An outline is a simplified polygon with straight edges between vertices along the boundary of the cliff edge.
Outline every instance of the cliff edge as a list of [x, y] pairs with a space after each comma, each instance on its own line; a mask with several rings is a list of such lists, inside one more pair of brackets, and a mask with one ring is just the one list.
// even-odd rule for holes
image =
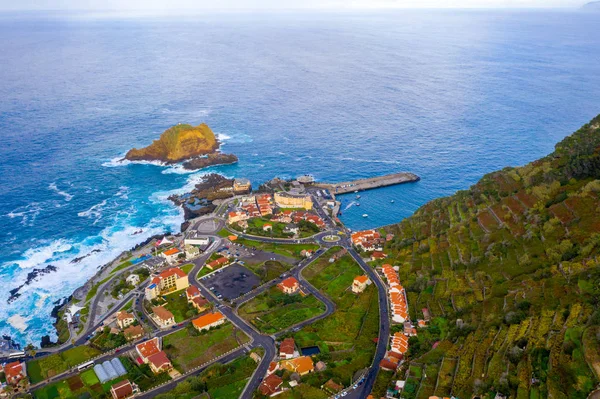
[[183, 161], [198, 156], [212, 153], [219, 148], [219, 144], [213, 132], [207, 124], [203, 123], [195, 127], [188, 124], [179, 124], [170, 128], [163, 132], [158, 140], [154, 140], [152, 144], [142, 149], [132, 149], [125, 154], [125, 159], [132, 161], [159, 161], [167, 163], [173, 163]]

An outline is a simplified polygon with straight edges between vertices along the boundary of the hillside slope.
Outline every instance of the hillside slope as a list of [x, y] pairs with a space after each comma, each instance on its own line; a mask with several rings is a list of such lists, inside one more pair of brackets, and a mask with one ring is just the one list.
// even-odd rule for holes
[[154, 140], [152, 144], [142, 149], [132, 149], [126, 154], [125, 159], [130, 160], [160, 161], [168, 163], [183, 161], [197, 156], [212, 153], [220, 146], [214, 134], [208, 125], [203, 123], [195, 127], [188, 124], [179, 124], [170, 128], [163, 132], [158, 140]]
[[[600, 115], [558, 144], [552, 154], [522, 167], [506, 169], [486, 175], [470, 189], [427, 203], [411, 217], [388, 229], [395, 234], [394, 240], [387, 244], [386, 251], [392, 255], [384, 262], [400, 266], [400, 278], [407, 290], [411, 320], [423, 319], [422, 308], [428, 308], [433, 318], [428, 328], [418, 329], [418, 336], [411, 338], [409, 351], [410, 367], [404, 398], [427, 398], [431, 395], [469, 397], [474, 394], [485, 396], [500, 392], [514, 398], [585, 398], [598, 383], [600, 373], [600, 258], [600, 121]], [[406, 366], [395, 379], [405, 379]]]

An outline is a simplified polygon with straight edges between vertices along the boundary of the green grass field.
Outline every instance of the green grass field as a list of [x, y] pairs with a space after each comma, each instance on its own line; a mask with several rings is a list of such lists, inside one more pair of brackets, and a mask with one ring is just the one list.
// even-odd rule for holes
[[194, 266], [191, 262], [180, 267], [182, 271], [184, 271], [188, 275]]
[[268, 243], [250, 240], [239, 237], [235, 242], [235, 243], [267, 252], [275, 253], [280, 255], [298, 259], [302, 258], [300, 254], [302, 250], [310, 250], [315, 251], [320, 247], [316, 244], [284, 244]]
[[33, 396], [37, 399], [48, 399], [95, 398], [106, 398], [110, 397], [109, 391], [111, 386], [120, 381], [127, 379], [127, 376], [122, 376], [102, 384], [100, 382], [93, 370], [89, 369], [80, 374], [61, 381], [56, 382], [34, 391]]
[[[355, 372], [369, 366], [372, 360], [376, 346], [374, 339], [378, 337], [379, 327], [378, 294], [374, 285], [369, 286], [363, 293], [356, 295], [348, 289], [354, 277], [362, 273], [362, 269], [347, 254], [333, 264], [328, 262], [329, 256], [326, 252], [319, 261], [315, 262], [306, 268], [303, 273], [309, 282], [323, 291], [336, 303], [336, 310], [333, 314], [306, 327], [292, 335], [299, 347], [317, 345], [321, 350], [321, 357], [330, 367], [327, 376], [346, 386], [352, 382], [352, 378]], [[325, 382], [319, 372], [306, 379], [306, 382], [316, 388]], [[331, 249], [332, 254], [338, 249]]]
[[194, 309], [188, 302], [186, 297], [185, 290], [181, 290], [170, 294], [163, 297], [167, 301], [162, 305], [172, 313], [174, 317], [176, 322], [179, 323], [191, 317], [195, 314]]
[[303, 297], [299, 294], [290, 296], [282, 293], [279, 289], [273, 286], [270, 290], [254, 298], [241, 306], [239, 310], [239, 315], [246, 320], [250, 322], [262, 332], [270, 334], [277, 332], [290, 327], [298, 323], [321, 314], [325, 311], [325, 305], [312, 295]]
[[289, 270], [292, 266], [286, 263], [275, 261], [270, 260], [263, 263], [255, 264], [249, 262], [244, 265], [260, 278], [261, 284], [272, 280], [278, 277], [285, 272]]
[[90, 359], [101, 354], [101, 351], [86, 345], [82, 345], [60, 353], [53, 354], [43, 358], [34, 360], [27, 363], [28, 373], [31, 383], [36, 383], [61, 373]]
[[177, 386], [170, 392], [156, 396], [156, 399], [188, 399], [195, 398], [204, 399], [209, 397], [213, 399], [229, 399], [238, 397], [246, 384], [248, 379], [256, 368], [256, 363], [248, 356], [243, 356], [226, 365], [216, 364], [203, 371], [200, 375], [194, 377], [190, 377], [177, 384]]
[[186, 328], [165, 336], [163, 340], [164, 349], [174, 365], [177, 369], [185, 372], [232, 349], [236, 348], [239, 344], [237, 338], [243, 343], [248, 342], [249, 338], [242, 332], [236, 329], [231, 323], [227, 323], [205, 333], [196, 336], [190, 335], [190, 331]]

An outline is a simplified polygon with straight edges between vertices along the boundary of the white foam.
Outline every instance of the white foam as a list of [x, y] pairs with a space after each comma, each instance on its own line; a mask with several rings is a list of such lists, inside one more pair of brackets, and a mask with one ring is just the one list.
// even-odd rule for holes
[[109, 161], [107, 161], [101, 164], [104, 167], [116, 167], [125, 166], [131, 163], [130, 161], [125, 159], [124, 159], [123, 156], [120, 157], [113, 158]]
[[22, 333], [24, 333], [28, 326], [27, 323], [27, 319], [17, 314], [15, 314], [7, 318], [7, 322], [14, 328], [18, 330]]
[[107, 200], [106, 199], [101, 202], [92, 206], [88, 210], [80, 212], [79, 211], [77, 215], [80, 217], [94, 218], [95, 219], [94, 224], [95, 224], [101, 219], [103, 215], [102, 213], [103, 209], [107, 204]]
[[130, 190], [129, 187], [125, 186], [120, 186], [119, 189], [119, 191], [113, 196], [125, 199], [128, 199], [128, 194]]
[[48, 187], [50, 190], [55, 192], [59, 195], [65, 198], [65, 201], [71, 201], [71, 200], [73, 197], [73, 195], [61, 190], [59, 190], [56, 183], [51, 183]]
[[217, 139], [221, 142], [223, 142], [231, 139], [231, 136], [228, 135], [223, 133], [217, 133]]
[[46, 245], [35, 248], [30, 248], [25, 251], [22, 256], [22, 259], [11, 262], [17, 265], [22, 269], [27, 269], [42, 265], [49, 260], [58, 255], [69, 251], [72, 249], [72, 245], [65, 240], [60, 239]]
[[182, 164], [173, 164], [161, 172], [163, 174], [191, 174], [197, 172], [194, 170], [189, 170], [184, 168]]
[[6, 216], [12, 219], [15, 218], [21, 218], [20, 224], [26, 226], [33, 226], [37, 217], [43, 209], [38, 202], [33, 202], [25, 206], [19, 207], [5, 215]]

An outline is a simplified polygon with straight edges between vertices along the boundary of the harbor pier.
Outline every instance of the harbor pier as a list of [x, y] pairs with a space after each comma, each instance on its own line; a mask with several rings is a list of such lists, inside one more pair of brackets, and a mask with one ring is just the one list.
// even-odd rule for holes
[[405, 183], [419, 181], [420, 177], [413, 173], [407, 172], [402, 172], [370, 178], [360, 179], [351, 181], [336, 183], [316, 183], [314, 186], [328, 189], [332, 194], [337, 195], [359, 191], [363, 191], [383, 187]]

